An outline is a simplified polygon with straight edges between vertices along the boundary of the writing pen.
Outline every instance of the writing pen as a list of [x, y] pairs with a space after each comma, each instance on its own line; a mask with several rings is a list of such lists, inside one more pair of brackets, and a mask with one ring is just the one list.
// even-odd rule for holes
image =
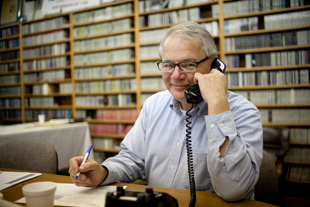
[[[81, 164], [81, 166], [87, 161], [91, 150], [93, 146], [94, 145], [90, 145], [90, 146], [87, 151], [87, 153], [86, 153], [84, 158]], [[77, 180], [80, 174], [80, 173], [79, 171], [76, 175], [75, 180]]]

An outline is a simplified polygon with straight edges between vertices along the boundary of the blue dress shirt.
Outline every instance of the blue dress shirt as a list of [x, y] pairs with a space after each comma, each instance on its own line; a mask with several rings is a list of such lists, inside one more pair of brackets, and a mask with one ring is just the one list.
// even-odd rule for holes
[[[216, 193], [225, 200], [234, 201], [244, 198], [254, 199], [254, 186], [258, 180], [263, 148], [262, 141], [262, 124], [259, 111], [253, 104], [243, 97], [228, 90], [227, 94], [230, 110], [217, 115], [208, 115], [208, 105], [203, 101], [196, 106], [190, 113], [191, 117], [191, 131], [193, 154], [193, 159], [196, 190]], [[132, 182], [138, 179], [146, 179], [149, 185], [169, 188], [184, 189], [189, 189], [189, 184], [186, 147], [186, 116], [182, 112], [178, 103], [167, 90], [156, 94], [146, 100], [134, 126], [126, 136], [121, 144], [121, 150], [119, 154], [101, 163], [108, 169], [109, 174], [103, 185], [115, 182]], [[224, 143], [226, 136], [230, 139], [224, 158], [219, 158], [219, 147]]]

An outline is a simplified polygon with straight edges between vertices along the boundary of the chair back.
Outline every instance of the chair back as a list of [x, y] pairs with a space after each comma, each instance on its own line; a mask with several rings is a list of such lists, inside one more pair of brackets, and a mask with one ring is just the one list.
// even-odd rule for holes
[[52, 144], [44, 141], [36, 140], [14, 140], [6, 142], [0, 146], [0, 168], [8, 168], [21, 170], [38, 172], [56, 174], [58, 170], [58, 158], [57, 153]]
[[255, 200], [256, 200], [268, 203], [275, 205], [278, 205], [279, 201], [278, 179], [278, 178], [275, 161], [273, 157], [267, 152], [263, 150], [263, 157], [261, 166], [260, 170], [259, 179], [254, 189], [255, 196]]

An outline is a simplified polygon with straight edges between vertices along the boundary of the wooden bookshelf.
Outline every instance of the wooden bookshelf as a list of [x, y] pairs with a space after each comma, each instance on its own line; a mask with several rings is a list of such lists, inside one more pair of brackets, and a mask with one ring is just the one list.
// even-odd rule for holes
[[[208, 1], [197, 3], [188, 0], [191, 4], [173, 8], [166, 8], [152, 11], [148, 8], [138, 8], [143, 4], [138, 0], [122, 0], [68, 13], [53, 15], [40, 19], [8, 25], [1, 27], [0, 41], [19, 40], [19, 46], [0, 50], [0, 54], [18, 52], [19, 56], [0, 61], [0, 80], [12, 75], [18, 77], [18, 81], [7, 83], [0, 82], [0, 109], [5, 113], [4, 124], [37, 121], [37, 113], [46, 113], [47, 119], [68, 117], [73, 118], [84, 118], [90, 125], [103, 124], [126, 125], [133, 125], [142, 107], [145, 97], [165, 89], [161, 79], [161, 75], [157, 70], [159, 35], [167, 28], [177, 23], [178, 19], [172, 18], [172, 21], [154, 22], [161, 16], [178, 14], [180, 18], [185, 14], [196, 14], [190, 15], [193, 20], [207, 28], [212, 28], [211, 34], [214, 38], [218, 48], [219, 57], [227, 64], [228, 89], [249, 97], [259, 91], [266, 93], [286, 91], [288, 95], [305, 93], [305, 98], [310, 91], [309, 76], [310, 64], [309, 60], [310, 44], [286, 44], [282, 45], [246, 48], [228, 48], [229, 41], [236, 41], [237, 37], [244, 40], [255, 37], [259, 38], [263, 35], [284, 35], [291, 34], [302, 35], [306, 31], [309, 37], [310, 29], [310, 23], [296, 20], [297, 25], [270, 28], [268, 19], [272, 15], [291, 15], [310, 11], [310, 3], [306, 0], [302, 6], [294, 6], [290, 5], [292, 1], [281, 1], [287, 3], [281, 7], [267, 8], [254, 8], [254, 10], [244, 11], [240, 9], [240, 13], [228, 15], [227, 8], [228, 4], [236, 4], [241, 1], [222, 0]], [[248, 77], [250, 73], [256, 73], [256, 79], [261, 79], [262, 74], [279, 74], [303, 74], [292, 83], [244, 84], [241, 79], [233, 84], [233, 79]], [[296, 96], [295, 103], [270, 101], [255, 103], [259, 110], [310, 110], [310, 99], [304, 100]], [[100, 119], [96, 117], [100, 110], [108, 111], [117, 110], [121, 112], [128, 109], [137, 110], [136, 117], [131, 120]], [[68, 47], [63, 54], [41, 54], [35, 57], [23, 58], [23, 53], [36, 49], [52, 47], [57, 44], [64, 44]], [[291, 122], [288, 119], [287, 123], [264, 122], [262, 126], [285, 127], [292, 129], [310, 129], [310, 122]], [[253, 27], [248, 27], [237, 32], [230, 32], [228, 25], [233, 21], [237, 21], [240, 27], [240, 21], [258, 21]], [[61, 39], [47, 40], [38, 43], [28, 44], [29, 39], [62, 32], [67, 35]], [[32, 106], [27, 102], [47, 97], [54, 98], [55, 106]], [[109, 138], [122, 140], [124, 135], [101, 134], [91, 133], [93, 139]], [[282, 58], [289, 57], [294, 52], [299, 61], [281, 62], [274, 63], [273, 58], [277, 55]], [[63, 70], [63, 77], [53, 80], [47, 80], [39, 79], [46, 73], [52, 74]], [[98, 41], [106, 41], [105, 45], [98, 48], [78, 48], [79, 44], [97, 45]], [[45, 94], [33, 91], [40, 91], [46, 84], [54, 86], [55, 90]], [[96, 84], [102, 88], [96, 90], [77, 90], [84, 84], [90, 83], [87, 87], [92, 87]], [[95, 151], [112, 154], [119, 150], [102, 150], [95, 147]], [[19, 31], [9, 36], [1, 34], [14, 28]], [[126, 99], [131, 100], [120, 105], [116, 104], [117, 95], [119, 100]], [[103, 74], [90, 76], [84, 75], [93, 70]], [[154, 88], [146, 87], [145, 83], [151, 81], [156, 82]], [[120, 40], [122, 34], [128, 34], [130, 38], [126, 37], [126, 44]], [[91, 96], [100, 99], [98, 103], [93, 106]], [[309, 147], [310, 138], [308, 142], [299, 143], [298, 146]], [[124, 8], [124, 13], [110, 12], [120, 8]], [[7, 106], [5, 102], [13, 102], [14, 98], [18, 104]], [[1, 69], [4, 67], [15, 64], [15, 69]], [[88, 104], [84, 105], [79, 102], [89, 98]], [[258, 55], [263, 55], [263, 62], [256, 59]], [[122, 84], [127, 81], [133, 81], [124, 88]], [[32, 65], [39, 63], [43, 66], [32, 68]], [[53, 22], [63, 22], [56, 28]], [[271, 60], [268, 64], [264, 62], [266, 56]], [[46, 28], [42, 30], [39, 26], [42, 22]], [[49, 61], [58, 63], [48, 67]], [[24, 32], [26, 28], [36, 30]], [[228, 12], [237, 12], [236, 8]], [[288, 168], [292, 163], [286, 162]], [[58, 112], [60, 116], [52, 116]], [[257, 64], [251, 64], [254, 59]], [[291, 147], [296, 147], [293, 141]], [[37, 80], [31, 82], [32, 77]], [[303, 52], [307, 58], [302, 56]]]

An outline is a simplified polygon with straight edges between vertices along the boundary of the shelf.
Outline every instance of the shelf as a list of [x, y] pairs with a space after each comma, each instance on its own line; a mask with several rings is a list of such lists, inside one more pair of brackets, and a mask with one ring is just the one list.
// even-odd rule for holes
[[115, 65], [124, 64], [131, 63], [135, 63], [135, 60], [133, 59], [131, 60], [122, 61], [114, 62], [107, 62], [98, 64], [80, 65], [76, 65], [73, 67], [78, 68], [93, 67], [98, 67], [102, 66]]
[[291, 65], [285, 66], [268, 66], [258, 67], [246, 68], [242, 67], [238, 68], [228, 68], [226, 71], [226, 73], [241, 72], [247, 72], [262, 71], [266, 71], [282, 70], [299, 69], [306, 69], [310, 68], [310, 64], [306, 64], [302, 65], [295, 65], [289, 66]]
[[53, 106], [47, 107], [49, 106], [45, 107], [25, 107], [25, 110], [59, 110], [68, 109], [72, 109], [72, 106], [70, 105], [64, 106], [66, 105], [61, 105], [57, 106]]
[[88, 119], [86, 120], [88, 123], [95, 124], [134, 124], [135, 122], [135, 120], [104, 120], [94, 119], [90, 120]]
[[[63, 26], [65, 27], [61, 27], [53, 29], [46, 30], [37, 32], [30, 33], [26, 34], [22, 34], [22, 37], [25, 37], [32, 36], [40, 34], [49, 33], [51, 32], [63, 30], [70, 29], [70, 26]], [[25, 24], [29, 24], [29, 22], [24, 22], [23, 25]]]
[[70, 39], [67, 39], [65, 40], [50, 42], [39, 44], [24, 46], [23, 45], [23, 49], [30, 49], [32, 48], [45, 46], [58, 44], [65, 43], [69, 43], [70, 41]]
[[258, 86], [245, 86], [241, 87], [235, 86], [228, 86], [228, 90], [255, 90], [270, 89], [282, 89], [299, 88], [310, 88], [310, 84], [302, 84], [298, 85], [274, 85], [262, 86], [256, 85]]
[[223, 19], [226, 20], [231, 19], [235, 19], [249, 17], [256, 16], [260, 16], [272, 14], [281, 13], [285, 13], [295, 11], [310, 9], [310, 6], [306, 5], [308, 6], [304, 6], [298, 7], [288, 8], [273, 10], [263, 11], [251, 13], [242, 14], [230, 16], [224, 16]]
[[279, 32], [285, 32], [289, 30], [302, 30], [302, 29], [306, 30], [310, 28], [310, 26], [300, 26], [296, 27], [283, 28], [275, 29], [261, 29], [257, 30], [245, 31], [237, 33], [226, 33], [225, 32], [224, 37], [228, 37], [243, 36], [250, 35], [263, 34]]
[[310, 106], [310, 104], [268, 104], [264, 105], [260, 104], [256, 104], [256, 107], [261, 108], [304, 108], [302, 107], [307, 108], [309, 108]]
[[71, 79], [63, 79], [61, 80], [48, 81], [44, 81], [30, 82], [24, 82], [24, 85], [40, 85], [46, 83], [52, 84], [55, 83], [62, 83], [71, 82]]
[[120, 150], [105, 149], [100, 149], [94, 148], [94, 151], [100, 152], [111, 153], [119, 153]]
[[247, 49], [241, 50], [229, 51], [225, 52], [225, 55], [245, 54], [252, 53], [256, 53], [269, 52], [278, 51], [295, 50], [305, 49], [309, 49], [310, 46], [308, 45], [303, 45], [301, 46], [293, 46], [279, 47], [261, 48]]
[[130, 105], [132, 106], [76, 106], [76, 109], [87, 110], [94, 110], [101, 109], [99, 110], [108, 109], [134, 109], [138, 106], [134, 105]]
[[265, 123], [267, 122], [263, 123], [263, 126], [267, 126], [282, 127], [310, 127], [310, 123]]
[[92, 50], [88, 50], [82, 51], [74, 52], [74, 55], [83, 54], [88, 53], [86, 54], [100, 52], [115, 50], [124, 49], [130, 48], [134, 48], [135, 45], [133, 44], [129, 44], [131, 45], [122, 46], [112, 47], [101, 49]]
[[112, 138], [119, 139], [123, 139], [125, 135], [121, 135], [109, 134], [91, 134], [91, 137], [96, 138]]

